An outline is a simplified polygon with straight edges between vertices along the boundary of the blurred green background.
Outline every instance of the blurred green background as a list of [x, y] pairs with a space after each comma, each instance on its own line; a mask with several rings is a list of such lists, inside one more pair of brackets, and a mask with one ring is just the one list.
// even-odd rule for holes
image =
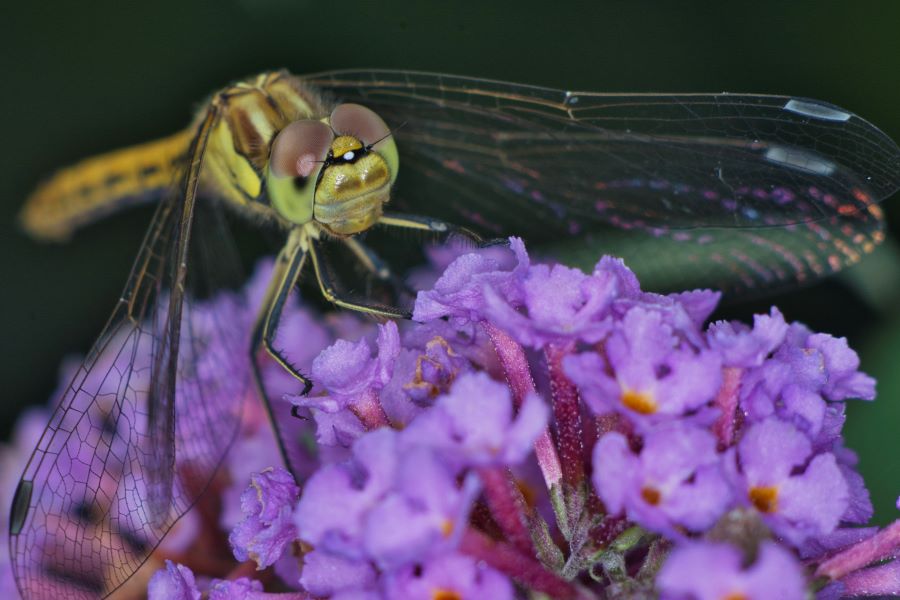
[[[262, 70], [283, 67], [298, 72], [351, 67], [384, 67], [427, 70], [594, 91], [682, 91], [782, 93], [823, 99], [857, 112], [900, 140], [900, 2], [843, 2], [661, 3], [626, 1], [581, 3], [549, 2], [382, 2], [282, 0], [155, 1], [139, 3], [93, 0], [86, 2], [5, 3], [0, 26], [2, 153], [0, 184], [0, 253], [3, 325], [0, 329], [3, 439], [22, 405], [44, 402], [56, 385], [61, 358], [87, 349], [103, 325], [121, 289], [151, 213], [142, 208], [87, 228], [66, 246], [44, 246], [29, 241], [14, 227], [15, 212], [36, 182], [59, 167], [91, 154], [165, 135], [186, 125], [198, 101], [227, 82]], [[732, 307], [726, 315], [747, 317], [775, 302], [793, 319], [803, 320], [815, 329], [845, 336], [863, 355], [863, 368], [880, 379], [878, 403], [851, 406], [847, 431], [850, 445], [862, 452], [862, 469], [873, 492], [881, 523], [895, 517], [894, 502], [900, 490], [900, 307], [898, 249], [890, 245], [844, 277], [759, 302]], [[900, 196], [885, 203], [894, 236], [900, 229]]]

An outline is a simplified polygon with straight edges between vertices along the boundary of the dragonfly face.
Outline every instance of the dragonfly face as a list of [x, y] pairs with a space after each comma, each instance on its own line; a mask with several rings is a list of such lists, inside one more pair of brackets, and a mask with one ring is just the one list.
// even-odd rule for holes
[[284, 218], [294, 224], [302, 225], [314, 220], [333, 235], [344, 236], [360, 233], [372, 227], [382, 215], [382, 206], [388, 202], [391, 187], [397, 176], [399, 161], [396, 145], [387, 126], [375, 113], [359, 105], [345, 104], [336, 107], [328, 119], [295, 121], [280, 131], [273, 142], [267, 172], [268, 190], [272, 204]]
[[[643, 281], [663, 287], [707, 286], [740, 294], [807, 282], [856, 262], [883, 238], [880, 202], [900, 188], [900, 148], [879, 130], [856, 115], [823, 102], [779, 96], [715, 94], [638, 95], [573, 92], [427, 73], [367, 70], [330, 72], [299, 77], [283, 72], [265, 73], [217, 92], [188, 129], [163, 140], [93, 158], [61, 171], [38, 189], [23, 209], [22, 224], [35, 237], [61, 241], [82, 225], [137, 201], [161, 201], [112, 318], [64, 393], [23, 474], [10, 519], [10, 551], [19, 588], [25, 598], [91, 598], [107, 595], [127, 581], [210, 482], [237, 430], [248, 382], [239, 377], [248, 350], [240, 327], [214, 318], [201, 302], [237, 262], [222, 220], [222, 207], [281, 228], [286, 236], [251, 334], [252, 373], [261, 384], [259, 361], [263, 349], [309, 389], [309, 382], [272, 344], [287, 297], [309, 262], [325, 297], [339, 306], [387, 316], [405, 316], [405, 311], [344, 292], [329, 270], [321, 246], [327, 241], [343, 244], [378, 279], [393, 281], [395, 276], [358, 234], [376, 226], [490, 237], [521, 235], [532, 248], [590, 265], [603, 253], [622, 255]], [[218, 382], [199, 376], [210, 359], [235, 378]]]

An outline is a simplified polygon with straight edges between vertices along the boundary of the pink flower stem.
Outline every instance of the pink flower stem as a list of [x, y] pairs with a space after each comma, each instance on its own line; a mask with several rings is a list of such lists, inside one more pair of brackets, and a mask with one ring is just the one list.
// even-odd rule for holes
[[844, 593], [845, 597], [860, 596], [893, 596], [900, 595], [900, 559], [896, 559], [883, 565], [853, 572], [842, 578], [841, 582], [844, 586]]
[[840, 579], [846, 575], [888, 557], [896, 555], [900, 549], [900, 520], [897, 520], [879, 532], [822, 562], [814, 573], [818, 576], [825, 576], [832, 580]]
[[391, 426], [389, 420], [384, 411], [376, 391], [369, 388], [362, 397], [351, 405], [350, 409], [361, 421], [365, 426], [367, 430], [374, 430], [383, 427]]
[[723, 378], [721, 387], [715, 399], [715, 405], [720, 409], [721, 413], [713, 426], [713, 430], [718, 440], [720, 449], [728, 448], [733, 443], [736, 426], [736, 421], [738, 401], [738, 394], [740, 386], [741, 378], [743, 372], [741, 368], [727, 367], [723, 369]]
[[470, 527], [463, 535], [460, 547], [462, 552], [487, 564], [514, 579], [528, 588], [546, 594], [551, 598], [564, 600], [576, 598], [578, 594], [576, 588], [566, 580], [549, 571], [538, 561], [530, 555], [522, 553], [512, 545], [496, 541]]
[[[535, 391], [534, 381], [523, 348], [504, 332], [487, 321], [482, 321], [481, 325], [489, 336], [505, 373], [516, 407], [520, 407], [527, 394]], [[562, 477], [562, 468], [548, 427], [541, 434], [535, 442], [535, 454], [548, 489], [560, 484]]]
[[516, 341], [505, 332], [488, 321], [481, 321], [481, 326], [489, 336], [505, 373], [508, 384], [512, 392], [516, 408], [520, 407], [528, 393], [535, 391], [535, 385], [528, 362], [523, 349]]
[[525, 502], [508, 469], [497, 467], [485, 467], [478, 470], [479, 475], [484, 487], [484, 493], [493, 518], [500, 527], [510, 542], [520, 551], [533, 555], [535, 550], [527, 525], [526, 509]]
[[563, 372], [562, 359], [573, 350], [573, 342], [563, 345], [551, 344], [544, 350], [550, 378], [552, 405], [557, 431], [557, 445], [561, 459], [563, 480], [572, 490], [577, 489], [584, 483], [585, 475], [583, 437], [583, 429], [579, 399], [576, 387]]

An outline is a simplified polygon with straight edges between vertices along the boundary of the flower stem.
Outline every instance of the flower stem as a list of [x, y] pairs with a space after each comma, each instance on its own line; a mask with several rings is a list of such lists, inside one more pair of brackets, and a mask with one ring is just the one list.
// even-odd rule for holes
[[[481, 325], [490, 338], [506, 376], [509, 385], [513, 393], [514, 404], [519, 408], [522, 404], [526, 395], [535, 391], [535, 386], [523, 348], [503, 331], [487, 321], [481, 321]], [[561, 482], [562, 474], [560, 460], [550, 434], [549, 428], [545, 428], [541, 434], [535, 442], [535, 454], [546, 484], [549, 489]]]
[[816, 576], [825, 576], [832, 580], [836, 580], [875, 562], [896, 554], [900, 547], [900, 520], [897, 520], [873, 536], [859, 542], [821, 563], [815, 572]]
[[525, 502], [508, 469], [497, 467], [484, 467], [479, 470], [479, 475], [484, 487], [484, 493], [492, 515], [495, 520], [511, 543], [520, 551], [530, 554], [534, 554], [534, 546], [529, 532], [526, 525]]
[[577, 389], [564, 373], [562, 367], [562, 358], [571, 352], [573, 343], [563, 345], [549, 344], [545, 350], [550, 379], [552, 406], [557, 429], [557, 444], [561, 459], [563, 481], [572, 489], [578, 489], [584, 481], [585, 476], [582, 420]]
[[736, 426], [736, 411], [738, 404], [738, 393], [743, 372], [741, 368], [727, 367], [723, 369], [723, 378], [721, 387], [715, 399], [715, 405], [720, 409], [721, 413], [713, 426], [713, 432], [717, 438], [721, 449], [727, 448], [733, 443]]
[[515, 579], [532, 590], [542, 592], [555, 599], [567, 600], [578, 597], [577, 589], [570, 583], [549, 571], [539, 562], [530, 555], [523, 554], [512, 545], [496, 541], [477, 531], [470, 528], [463, 534], [460, 550], [466, 554], [480, 560]]

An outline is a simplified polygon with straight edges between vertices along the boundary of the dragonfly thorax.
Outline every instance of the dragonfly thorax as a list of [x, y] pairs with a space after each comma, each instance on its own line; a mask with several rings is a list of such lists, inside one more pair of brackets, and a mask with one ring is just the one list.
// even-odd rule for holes
[[338, 106], [326, 119], [295, 121], [280, 131], [273, 142], [267, 173], [267, 185], [271, 204], [283, 218], [297, 225], [315, 222], [333, 235], [346, 236], [362, 232], [373, 226], [382, 215], [383, 205], [389, 200], [391, 184], [395, 181], [399, 162], [396, 146], [385, 123], [370, 110], [358, 105], [346, 104]]

